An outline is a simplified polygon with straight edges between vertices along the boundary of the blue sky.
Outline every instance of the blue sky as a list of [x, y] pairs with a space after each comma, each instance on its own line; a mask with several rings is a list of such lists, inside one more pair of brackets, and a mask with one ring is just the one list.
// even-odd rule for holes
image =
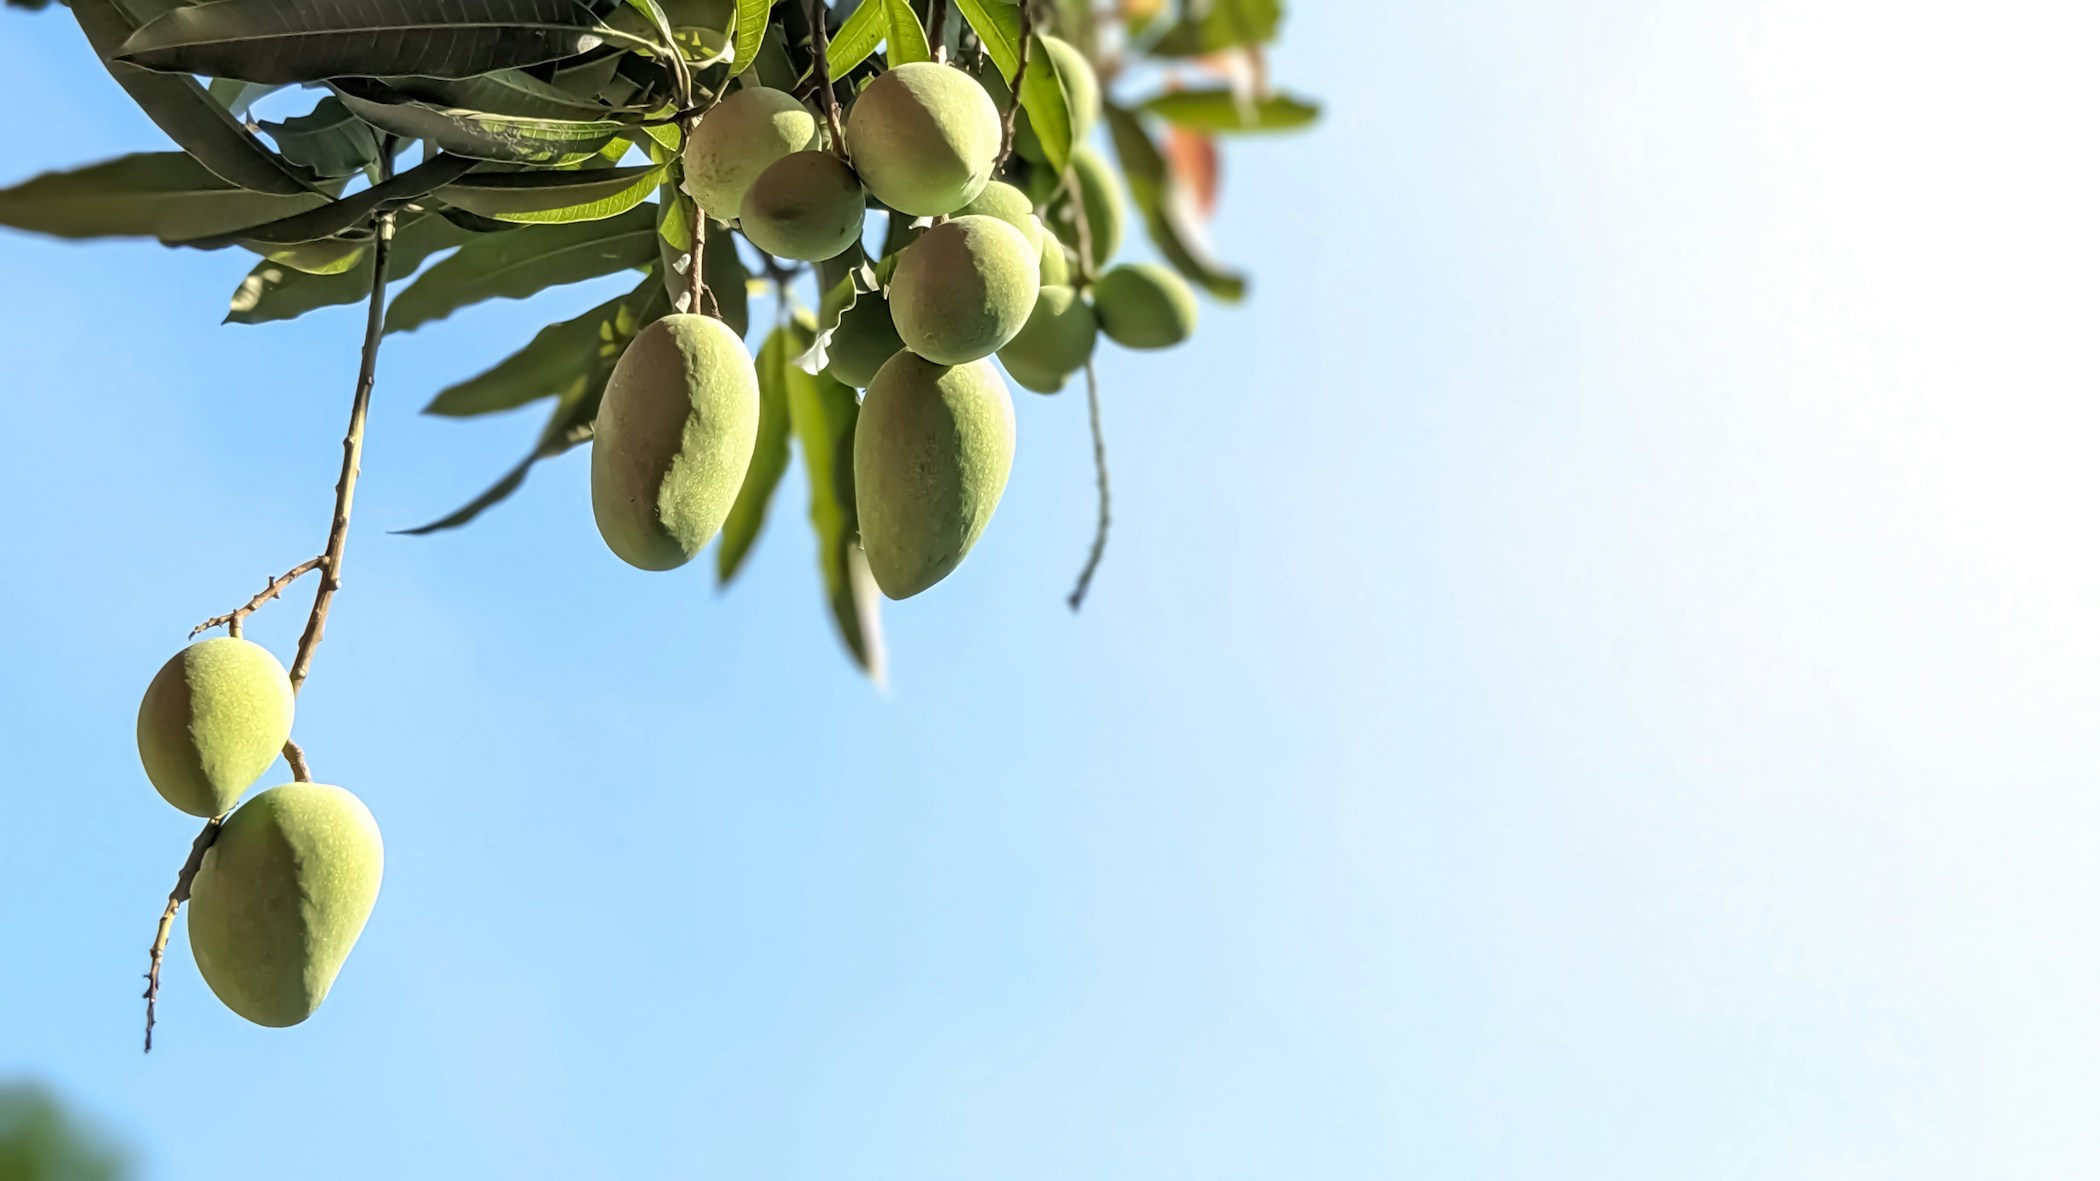
[[[138, 692], [187, 631], [318, 547], [355, 359], [351, 309], [259, 329], [217, 326], [241, 259], [0, 236], [11, 420], [0, 438], [5, 777], [16, 810], [0, 910], [0, 1077], [43, 1079], [131, 1146], [147, 1177], [1415, 1178], [2057, 1178], [2096, 1172], [2099, 772], [2100, 565], [2092, 550], [2098, 176], [2087, 153], [2092, 15], [2035, 1], [1962, 17], [1911, 4], [1301, 3], [1274, 72], [1329, 107], [1316, 135], [1234, 144], [1216, 241], [1257, 276], [1245, 309], [1210, 307], [1192, 348], [1104, 359], [1117, 531], [1085, 615], [1063, 608], [1094, 512], [1082, 402], [1020, 393], [1016, 473], [990, 532], [956, 577], [886, 613], [893, 687], [875, 693], [840, 659], [824, 619], [796, 478], [738, 587], [626, 569], [595, 538], [580, 453], [542, 468], [518, 496], [463, 533], [389, 537], [456, 505], [526, 449], [535, 415], [460, 423], [418, 417], [427, 398], [618, 283], [473, 310], [388, 343], [344, 588], [297, 723], [318, 775], [360, 793], [386, 832], [389, 873], [372, 922], [323, 1011], [290, 1032], [249, 1027], [210, 999], [177, 937], [154, 1055], [137, 1053], [144, 945], [194, 826], [151, 793], [131, 745]], [[14, 144], [8, 178], [159, 145], [112, 85], [57, 107], [90, 64], [65, 19], [7, 14], [0, 84], [43, 130]], [[288, 654], [302, 610], [279, 607], [250, 634]]]

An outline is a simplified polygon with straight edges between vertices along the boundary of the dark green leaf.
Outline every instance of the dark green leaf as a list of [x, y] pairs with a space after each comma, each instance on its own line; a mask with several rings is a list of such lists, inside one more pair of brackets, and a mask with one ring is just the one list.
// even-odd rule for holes
[[618, 321], [623, 309], [636, 309], [649, 293], [645, 284], [634, 292], [623, 294], [574, 318], [544, 327], [527, 346], [480, 374], [442, 390], [424, 409], [423, 413], [446, 417], [467, 417], [514, 409], [546, 397], [559, 397], [600, 366], [600, 343], [609, 338], [608, 326]]
[[737, 248], [735, 235], [725, 227], [718, 224], [711, 225], [711, 236], [704, 255], [703, 274], [711, 300], [710, 314], [716, 314], [740, 336], [747, 335], [749, 330], [748, 299], [749, 273]]
[[[824, 375], [807, 373], [792, 365], [785, 372], [790, 424], [802, 453], [810, 490], [811, 520], [817, 536], [819, 560], [832, 617], [843, 641], [859, 666], [879, 684], [884, 678], [884, 656], [880, 628], [877, 592], [859, 544], [852, 469], [853, 436], [859, 407], [854, 390]], [[789, 352], [807, 348], [814, 331], [804, 321], [790, 327]]]
[[716, 551], [718, 585], [727, 585], [736, 575], [763, 527], [769, 504], [787, 464], [789, 455], [788, 388], [791, 373], [799, 376], [790, 359], [798, 349], [787, 328], [781, 326], [771, 333], [756, 357], [760, 400], [760, 408], [755, 448], [742, 485], [723, 527]]
[[649, 264], [656, 259], [656, 207], [650, 203], [603, 221], [523, 227], [512, 232], [479, 236], [421, 276], [396, 299], [386, 318], [386, 332], [407, 331], [489, 298], [526, 298], [548, 287], [577, 282]]
[[737, 0], [734, 29], [735, 40], [731, 76], [740, 74], [755, 62], [766, 32], [774, 0]]
[[108, 59], [137, 28], [112, 0], [75, 0], [71, 9], [95, 53], [121, 87], [155, 124], [214, 174], [239, 187], [282, 196], [300, 195], [312, 190], [311, 178], [285, 163], [191, 77], [158, 74]]
[[[407, 98], [441, 108], [528, 119], [587, 121], [607, 117], [610, 109], [593, 99], [580, 97], [563, 88], [542, 81], [521, 70], [502, 70], [465, 79], [446, 79], [394, 76], [377, 79], [380, 83]], [[616, 59], [606, 60], [616, 66]]]
[[263, 254], [269, 261], [287, 266], [310, 275], [335, 275], [349, 271], [362, 257], [369, 243], [363, 240], [328, 239], [287, 245], [274, 245], [259, 243], [242, 243]]
[[955, 7], [962, 12], [1002, 76], [1010, 81], [1014, 76], [1019, 64], [1020, 16], [1018, 6], [1010, 0], [955, 0]]
[[[370, 293], [370, 266], [368, 256], [346, 272], [330, 275], [307, 274], [275, 260], [256, 265], [231, 298], [226, 323], [254, 324], [291, 319], [317, 308], [360, 302]], [[433, 254], [460, 245], [470, 235], [440, 216], [414, 211], [400, 215], [390, 261], [390, 277], [404, 278], [413, 274]]]
[[1288, 130], [1309, 125], [1317, 120], [1320, 108], [1315, 104], [1284, 95], [1275, 95], [1243, 102], [1229, 88], [1164, 92], [1144, 102], [1140, 108], [1180, 126], [1201, 132], [1222, 133]]
[[1184, 17], [1168, 30], [1149, 48], [1152, 55], [1167, 57], [1200, 56], [1246, 46], [1266, 44], [1275, 38], [1282, 18], [1282, 0], [1211, 0], [1198, 11]]
[[[1083, 133], [1082, 122], [1091, 116], [1089, 111], [1081, 110], [1060, 70], [1057, 58], [1046, 51], [1040, 38], [1034, 38], [1026, 73], [1021, 83], [1022, 106], [1028, 117], [1028, 124], [1043, 157], [1055, 171], [1062, 173], [1068, 164], [1075, 136]], [[1072, 84], [1092, 86], [1092, 79], [1085, 79]]]
[[409, 100], [402, 93], [375, 81], [343, 79], [333, 85], [347, 107], [363, 120], [400, 136], [423, 139], [449, 153], [485, 160], [537, 164], [566, 164], [588, 159], [628, 126], [613, 120], [570, 121], [523, 118], [438, 107]]
[[408, 75], [459, 78], [573, 56], [605, 43], [604, 30], [589, 8], [578, 0], [218, 0], [172, 10], [134, 33], [118, 50], [120, 60], [159, 71], [261, 82], [308, 82], [346, 76]]
[[579, 172], [557, 171], [496, 172], [470, 175], [437, 191], [436, 198], [452, 206], [495, 219], [523, 223], [556, 223], [604, 219], [620, 214], [643, 202], [662, 183], [669, 167], [665, 165], [646, 165]]
[[269, 133], [287, 159], [326, 178], [345, 178], [356, 175], [381, 159], [380, 132], [354, 115], [339, 99], [327, 95], [309, 113], [278, 122], [264, 122], [259, 125]]
[[1185, 199], [1174, 191], [1174, 181], [1159, 150], [1134, 114], [1111, 104], [1104, 107], [1111, 134], [1133, 201], [1143, 214], [1149, 234], [1165, 259], [1179, 272], [1223, 301], [1236, 302], [1245, 297], [1246, 279], [1210, 258], [1197, 233], [1188, 225]]
[[[532, 451], [490, 488], [451, 515], [405, 532], [417, 536], [463, 525], [490, 506], [509, 496], [521, 485], [535, 462], [561, 454], [589, 439], [604, 387], [615, 362], [642, 326], [662, 316], [669, 309], [660, 284], [651, 277], [626, 296], [601, 306], [578, 320], [592, 331], [577, 341], [583, 347], [566, 357], [549, 354], [544, 358], [547, 366], [557, 366], [557, 401]], [[531, 352], [541, 344], [538, 337], [524, 352]]]
[[423, 196], [464, 175], [478, 163], [463, 157], [439, 154], [389, 180], [323, 206], [280, 219], [225, 233], [180, 241], [174, 244], [210, 250], [240, 242], [271, 246], [312, 242], [368, 225], [375, 214]]
[[137, 236], [176, 240], [221, 232], [313, 208], [329, 201], [325, 195], [313, 192], [287, 196], [255, 192], [233, 186], [182, 152], [129, 155], [71, 172], [44, 174], [0, 193], [0, 224], [66, 238]]
[[208, 94], [237, 119], [244, 119], [256, 101], [284, 88], [277, 84], [250, 83], [234, 79], [218, 79], [212, 81], [206, 88]]

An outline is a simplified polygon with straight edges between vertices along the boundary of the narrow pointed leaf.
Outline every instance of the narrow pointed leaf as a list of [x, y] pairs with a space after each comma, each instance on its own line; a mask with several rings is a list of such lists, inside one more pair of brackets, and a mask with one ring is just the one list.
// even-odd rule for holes
[[886, 59], [889, 66], [894, 67], [899, 65], [932, 60], [932, 51], [926, 34], [908, 0], [866, 0], [871, 5], [880, 3], [885, 10], [887, 18], [886, 43]]
[[155, 70], [268, 83], [310, 82], [345, 76], [407, 75], [458, 78], [571, 57], [605, 43], [598, 19], [581, 0], [220, 0], [172, 10], [141, 28], [118, 49], [118, 60]]
[[[790, 364], [784, 372], [791, 429], [800, 447], [809, 484], [811, 522], [818, 541], [818, 556], [833, 622], [854, 661], [878, 684], [884, 679], [884, 658], [876, 590], [859, 547], [852, 467], [853, 439], [859, 404], [852, 389], [822, 374], [809, 374]], [[790, 354], [807, 348], [813, 327], [804, 320], [784, 329], [791, 335], [784, 345]]]
[[646, 200], [666, 178], [667, 165], [644, 165], [581, 172], [551, 171], [493, 172], [466, 176], [437, 191], [435, 197], [451, 206], [499, 220], [524, 223], [557, 223], [605, 219], [623, 213]]
[[1245, 297], [1246, 278], [1212, 259], [1188, 217], [1161, 152], [1132, 111], [1107, 103], [1104, 112], [1133, 200], [1143, 214], [1148, 232], [1161, 254], [1176, 270], [1223, 301], [1236, 302]]
[[836, 80], [871, 56], [880, 45], [888, 33], [888, 18], [885, 0], [866, 0], [845, 20], [827, 44], [827, 66], [831, 78]]
[[[352, 304], [365, 300], [370, 288], [370, 259], [367, 253], [346, 272], [329, 275], [306, 273], [275, 260], [258, 264], [243, 280], [229, 302], [228, 323], [255, 324], [292, 319], [316, 308]], [[460, 245], [470, 234], [437, 215], [410, 211], [399, 216], [390, 262], [390, 275], [406, 280], [433, 254]]]
[[133, 154], [66, 173], [47, 173], [0, 192], [0, 225], [68, 238], [139, 236], [175, 240], [222, 232], [310, 209], [329, 200], [315, 191], [291, 197], [250, 191], [230, 184], [183, 152]]
[[789, 459], [788, 384], [794, 368], [790, 360], [799, 346], [785, 326], [771, 332], [756, 358], [760, 402], [756, 444], [744, 480], [724, 524], [716, 551], [717, 585], [726, 585], [734, 578], [762, 530], [770, 502]]
[[111, 0], [73, 0], [72, 11], [98, 59], [143, 112], [177, 144], [217, 176], [239, 187], [282, 196], [293, 196], [311, 191], [313, 179], [277, 156], [192, 77], [157, 74], [110, 58], [138, 26]]
[[955, 7], [960, 10], [1004, 78], [1011, 82], [1019, 64], [1020, 18], [1018, 6], [1009, 0], [955, 0]]
[[422, 139], [449, 153], [483, 160], [538, 164], [566, 164], [588, 159], [628, 126], [615, 120], [568, 121], [525, 118], [438, 107], [413, 101], [400, 92], [374, 81], [343, 79], [333, 85], [345, 105], [361, 119], [400, 136]]
[[393, 302], [384, 327], [387, 332], [407, 331], [444, 317], [461, 308], [492, 298], [526, 298], [548, 287], [576, 282], [650, 264], [656, 257], [655, 206], [643, 205], [611, 219], [562, 225], [526, 226], [512, 232], [480, 236], [423, 274]]
[[1306, 126], [1318, 120], [1319, 108], [1316, 104], [1281, 94], [1243, 100], [1230, 89], [1167, 91], [1141, 103], [1142, 109], [1188, 129], [1213, 133], [1280, 131]]
[[320, 240], [369, 224], [375, 214], [423, 196], [465, 174], [478, 163], [463, 157], [439, 154], [389, 180], [317, 208], [277, 220], [221, 234], [180, 241], [174, 244], [203, 249], [214, 249], [240, 242], [264, 245], [291, 245]]
[[581, 98], [561, 87], [542, 81], [521, 70], [502, 70], [464, 79], [392, 76], [376, 80], [410, 99], [441, 108], [470, 111], [528, 119], [588, 121], [606, 117], [610, 108], [592, 99]]
[[774, 0], [737, 0], [734, 27], [734, 47], [731, 76], [741, 74], [755, 62], [767, 28]]
[[[562, 454], [589, 439], [606, 381], [616, 361], [639, 329], [668, 312], [668, 303], [660, 284], [650, 277], [621, 299], [607, 302], [578, 320], [590, 329], [571, 342], [581, 347], [565, 355], [545, 354], [544, 361], [551, 374], [541, 380], [558, 383], [558, 399], [531, 453], [487, 490], [461, 508], [434, 522], [403, 532], [421, 535], [466, 524], [481, 512], [515, 492], [536, 462]], [[523, 351], [530, 352], [541, 344], [538, 338]]]
[[380, 133], [371, 125], [356, 117], [337, 97], [327, 95], [309, 113], [278, 122], [264, 122], [259, 125], [275, 141], [286, 158], [320, 176], [333, 179], [352, 177], [379, 161], [381, 154]]
[[1039, 39], [1034, 41], [1026, 73], [1021, 82], [1021, 98], [1031, 131], [1044, 156], [1055, 171], [1062, 173], [1069, 163], [1076, 128], [1083, 115], [1077, 111], [1055, 56], [1045, 51]]
[[353, 268], [363, 256], [369, 244], [365, 240], [328, 239], [320, 241], [286, 245], [246, 242], [242, 244], [263, 254], [269, 260], [307, 274], [324, 276], [341, 274]]

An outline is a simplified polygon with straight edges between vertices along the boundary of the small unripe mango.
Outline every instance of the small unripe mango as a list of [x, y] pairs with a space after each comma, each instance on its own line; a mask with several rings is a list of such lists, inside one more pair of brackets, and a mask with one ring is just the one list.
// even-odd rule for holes
[[1193, 333], [1197, 318], [1197, 305], [1193, 291], [1179, 275], [1158, 264], [1142, 263], [1119, 266], [1100, 276], [1094, 287], [1095, 310], [1103, 333], [1119, 344], [1136, 349], [1166, 348], [1185, 342]]
[[1042, 230], [1042, 254], [1039, 267], [1040, 285], [1044, 287], [1070, 285], [1072, 272], [1071, 257], [1063, 243], [1045, 226]]
[[1043, 287], [1028, 323], [997, 355], [1015, 381], [1029, 389], [1041, 393], [1054, 393], [1061, 389], [1067, 376], [1084, 366], [1093, 353], [1097, 333], [1094, 313], [1070, 286]]
[[591, 468], [593, 510], [601, 534], [616, 556], [643, 570], [669, 570], [691, 560], [719, 530], [743, 482], [755, 445], [759, 408], [756, 369], [736, 332], [710, 316], [687, 313], [667, 316], [643, 328], [617, 362], [608, 381], [596, 421]]
[[860, 239], [865, 208], [865, 192], [851, 168], [827, 151], [804, 151], [781, 158], [759, 175], [747, 189], [741, 208], [740, 227], [753, 244], [776, 257], [804, 261], [818, 261], [836, 257]]
[[1040, 282], [1040, 254], [1015, 227], [989, 216], [964, 216], [930, 228], [900, 254], [890, 287], [890, 310], [899, 335], [909, 350], [940, 365], [958, 365], [990, 356], [1021, 330], [1035, 302]]
[[857, 421], [853, 447], [854, 483], [862, 545], [877, 586], [891, 599], [909, 598], [941, 580], [963, 560], [993, 515], [1011, 470], [1014, 447], [1014, 417], [1011, 399], [995, 368], [985, 360], [949, 368], [901, 351], [882, 367], [868, 386]]
[[1019, 188], [1001, 181], [992, 181], [971, 201], [956, 212], [956, 216], [980, 215], [994, 217], [1020, 230], [1032, 247], [1040, 247], [1044, 228], [1034, 212], [1033, 203]]
[[148, 779], [169, 803], [194, 816], [209, 817], [224, 814], [275, 760], [291, 733], [295, 697], [284, 668], [269, 651], [242, 638], [219, 637], [190, 645], [167, 662], [149, 683], [137, 719], [137, 743]]
[[233, 813], [205, 853], [192, 886], [188, 915], [189, 941], [200, 972], [218, 998], [238, 1015], [266, 1027], [297, 1025], [318, 1009], [365, 925], [380, 889], [384, 851], [378, 827], [361, 800], [338, 786], [294, 782], [265, 790]]
[[788, 92], [764, 87], [747, 87], [728, 94], [703, 116], [683, 147], [684, 188], [708, 214], [724, 221], [738, 216], [746, 191], [757, 176], [783, 157], [813, 147], [819, 137], [816, 117]]
[[863, 182], [885, 206], [913, 216], [939, 216], [952, 213], [976, 197], [988, 182], [1000, 148], [1002, 129], [999, 111], [982, 85], [961, 70], [930, 61], [901, 64], [877, 76], [853, 102], [846, 130], [849, 151]]
[[894, 325], [888, 305], [880, 292], [862, 292], [852, 306], [843, 313], [829, 342], [826, 372], [836, 380], [856, 388], [865, 388], [883, 364], [905, 347]]
[[[1087, 241], [1094, 266], [1097, 270], [1106, 266], [1119, 250], [1124, 237], [1126, 197], [1123, 185], [1114, 167], [1091, 145], [1075, 143], [1071, 156], [1072, 187], [1076, 187], [1087, 219]], [[1059, 192], [1050, 202], [1047, 212], [1050, 228], [1077, 250], [1080, 239], [1069, 190]]]

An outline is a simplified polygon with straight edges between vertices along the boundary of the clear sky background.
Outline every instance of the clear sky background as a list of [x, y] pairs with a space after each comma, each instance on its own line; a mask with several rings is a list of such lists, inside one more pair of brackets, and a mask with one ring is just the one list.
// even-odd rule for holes
[[[988, 1179], [2076, 1178], [2099, 1174], [2100, 572], [2092, 535], [2100, 487], [2100, 236], [2091, 7], [2060, 3], [1430, 1], [1298, 4], [1274, 73], [1329, 108], [1316, 135], [1233, 144], [1217, 245], [1258, 277], [1245, 309], [1211, 307], [1192, 348], [1104, 358], [1117, 531], [1086, 614], [1063, 607], [1094, 513], [1082, 400], [1018, 394], [1020, 453], [998, 520], [956, 577], [887, 613], [893, 688], [876, 693], [841, 658], [824, 617], [795, 477], [739, 586], [628, 570], [594, 536], [579, 452], [463, 533], [388, 537], [454, 507], [525, 450], [538, 414], [460, 423], [418, 417], [426, 398], [619, 283], [472, 311], [388, 343], [344, 588], [297, 725], [319, 776], [358, 791], [385, 829], [389, 873], [373, 920], [323, 1011], [289, 1032], [250, 1027], [210, 998], [177, 935], [154, 1054], [137, 1052], [150, 927], [196, 825], [152, 794], [132, 748], [137, 695], [188, 630], [319, 546], [355, 360], [353, 309], [260, 328], [217, 326], [243, 258], [2, 236], [0, 559], [0, 773], [13, 811], [0, 891], [0, 1078], [40, 1078], [128, 1143], [151, 1179], [442, 1177]], [[0, 95], [34, 133], [11, 137], [7, 179], [160, 144], [113, 85], [78, 86], [92, 64], [64, 16], [0, 14]], [[250, 629], [288, 655], [305, 596]]]

